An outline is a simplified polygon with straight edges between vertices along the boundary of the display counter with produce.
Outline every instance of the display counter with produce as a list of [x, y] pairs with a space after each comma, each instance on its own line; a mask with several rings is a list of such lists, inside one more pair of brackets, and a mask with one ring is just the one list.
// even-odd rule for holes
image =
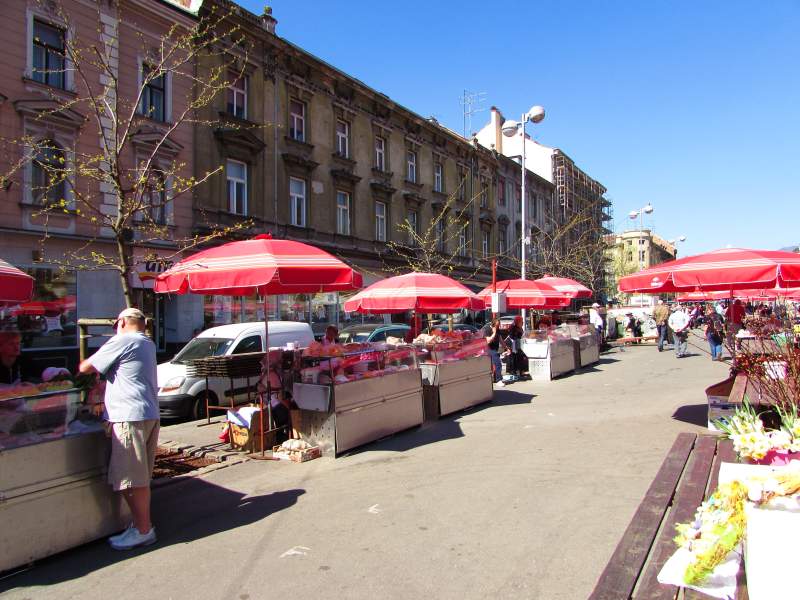
[[415, 347], [406, 345], [370, 344], [337, 344], [326, 346], [314, 343], [300, 353], [296, 379], [292, 391], [293, 400], [299, 409], [293, 416], [293, 426], [303, 440], [314, 446], [320, 446], [323, 455], [335, 455], [391, 434], [423, 423], [422, 385]]
[[425, 402], [425, 418], [431, 420], [491, 400], [493, 396], [491, 365], [486, 339], [479, 333], [473, 334], [466, 331], [446, 332], [435, 329], [431, 335], [422, 334], [413, 341], [419, 350]]
[[95, 402], [96, 394], [89, 394], [87, 402], [82, 400], [82, 392], [67, 381], [17, 387], [0, 391], [0, 520], [3, 542], [0, 546], [0, 573], [121, 530], [129, 518], [128, 510], [106, 482], [109, 445], [100, 416], [102, 405]]
[[529, 371], [532, 380], [548, 380], [573, 371], [576, 367], [575, 355], [572, 336], [567, 326], [560, 326], [530, 331], [523, 340], [522, 348], [524, 353], [528, 357]]

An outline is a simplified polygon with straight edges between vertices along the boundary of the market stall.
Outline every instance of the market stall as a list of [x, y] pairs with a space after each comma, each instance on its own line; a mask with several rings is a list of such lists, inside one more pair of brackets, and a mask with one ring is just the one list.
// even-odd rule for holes
[[421, 424], [423, 420], [422, 383], [414, 346], [402, 344], [372, 343], [337, 344], [326, 346], [315, 343], [297, 355], [296, 379], [292, 389], [293, 402], [300, 408], [293, 415], [293, 427], [303, 441], [320, 448], [323, 455], [333, 456], [375, 440]]
[[576, 364], [572, 335], [568, 327], [564, 326], [529, 331], [523, 339], [522, 348], [528, 359], [529, 374], [532, 380], [543, 380], [547, 381], [575, 370]]
[[480, 332], [474, 335], [466, 331], [445, 332], [436, 329], [432, 334], [421, 334], [414, 342], [420, 352], [423, 385], [425, 390], [425, 416], [427, 421], [492, 400], [493, 395], [491, 365], [486, 340]]
[[[356, 290], [362, 286], [362, 276], [346, 264], [325, 251], [310, 245], [290, 240], [273, 239], [271, 234], [260, 234], [249, 240], [235, 241], [199, 252], [183, 260], [157, 277], [154, 288], [157, 293], [248, 296], [257, 294], [263, 298], [266, 348], [270, 349], [267, 299], [269, 295], [313, 293]], [[269, 431], [274, 435], [271, 419], [264, 423], [264, 398], [271, 399], [270, 378], [266, 377], [266, 389], [259, 394], [258, 426], [261, 454], [265, 453], [265, 436]]]
[[73, 547], [120, 531], [130, 519], [128, 509], [119, 494], [114, 494], [106, 479], [109, 444], [99, 414], [99, 405], [81, 401], [81, 391], [71, 386], [70, 382], [54, 382], [3, 390], [0, 396], [0, 527], [3, 542], [0, 546], [0, 573]]
[[[491, 365], [487, 352], [485, 339], [481, 337], [466, 339], [465, 333], [437, 331], [432, 335], [423, 334], [415, 337], [414, 342], [420, 351], [426, 419], [433, 419], [489, 400], [493, 397]], [[447, 314], [464, 309], [484, 310], [485, 302], [463, 285], [443, 275], [427, 273], [411, 273], [380, 281], [359, 292], [345, 304], [345, 310], [362, 313], [377, 314], [411, 311], [417, 315], [426, 313]]]

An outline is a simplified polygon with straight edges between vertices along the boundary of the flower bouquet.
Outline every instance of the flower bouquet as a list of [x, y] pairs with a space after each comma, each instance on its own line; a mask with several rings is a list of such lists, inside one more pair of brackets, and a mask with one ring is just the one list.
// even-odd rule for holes
[[730, 419], [718, 419], [713, 424], [731, 439], [735, 450], [741, 460], [754, 464], [779, 465], [788, 464], [791, 460], [800, 459], [800, 420], [797, 413], [797, 408], [793, 405], [789, 408], [774, 407], [782, 423], [779, 429], [767, 430], [759, 415], [746, 399]]

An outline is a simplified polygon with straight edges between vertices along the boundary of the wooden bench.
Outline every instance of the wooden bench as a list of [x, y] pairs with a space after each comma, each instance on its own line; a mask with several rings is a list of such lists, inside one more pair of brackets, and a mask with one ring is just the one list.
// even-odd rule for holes
[[[721, 462], [735, 462], [736, 458], [731, 441], [715, 435], [680, 433], [675, 441], [606, 567], [600, 577], [590, 598], [594, 600], [620, 600], [625, 599], [648, 600], [688, 598], [699, 599], [709, 597], [687, 589], [658, 583], [657, 576], [664, 564], [677, 548], [673, 540], [676, 534], [675, 525], [693, 520], [696, 510], [704, 499], [716, 490]], [[742, 567], [739, 576], [737, 600], [747, 600], [747, 589]]]

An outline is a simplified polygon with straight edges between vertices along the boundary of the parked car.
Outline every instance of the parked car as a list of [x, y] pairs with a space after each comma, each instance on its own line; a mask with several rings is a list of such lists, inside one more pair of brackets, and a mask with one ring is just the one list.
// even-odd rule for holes
[[[158, 365], [157, 370], [159, 409], [162, 418], [185, 418], [199, 419], [205, 417], [207, 393], [212, 404], [226, 404], [230, 400], [225, 397], [231, 386], [230, 380], [223, 378], [209, 378], [207, 390], [205, 378], [187, 376], [186, 368], [189, 361], [202, 358], [264, 351], [265, 328], [262, 322], [232, 324], [210, 328], [202, 332], [188, 343], [171, 361]], [[298, 348], [305, 348], [314, 340], [311, 328], [307, 323], [286, 321], [269, 322], [269, 343], [271, 348], [285, 347], [289, 343], [295, 343]], [[246, 392], [247, 381], [243, 378], [233, 380], [234, 390]], [[240, 393], [236, 398], [245, 401], [247, 393]]]
[[339, 334], [339, 343], [366, 342], [377, 342], [384, 341], [389, 337], [394, 337], [404, 339], [411, 329], [409, 325], [396, 323], [390, 324], [363, 324], [350, 326], [341, 330]]

